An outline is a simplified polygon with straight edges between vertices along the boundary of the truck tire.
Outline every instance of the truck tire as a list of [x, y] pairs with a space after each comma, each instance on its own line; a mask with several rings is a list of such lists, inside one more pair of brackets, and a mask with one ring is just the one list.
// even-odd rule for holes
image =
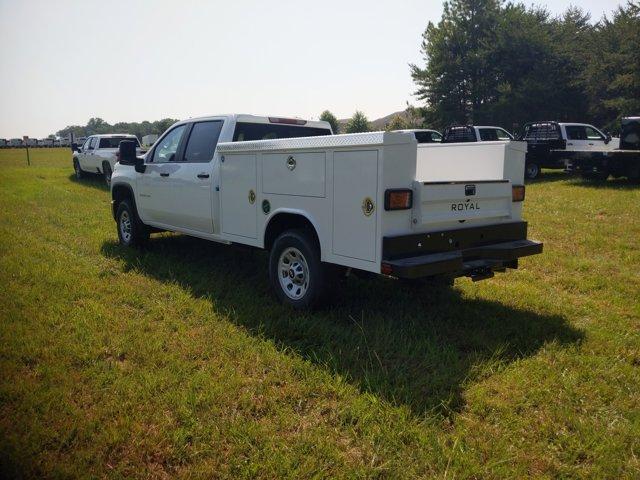
[[540, 169], [538, 164], [533, 162], [525, 164], [525, 174], [526, 178], [532, 180], [532, 179], [536, 179], [539, 175], [540, 173]]
[[73, 165], [76, 179], [80, 180], [84, 178], [85, 177], [85, 173], [81, 168], [77, 159], [73, 159]]
[[147, 243], [150, 234], [150, 230], [139, 218], [136, 211], [132, 206], [131, 200], [127, 199], [121, 201], [118, 207], [116, 215], [116, 219], [119, 242], [122, 246], [130, 247], [133, 246], [141, 246]]
[[325, 298], [328, 290], [329, 273], [327, 266], [323, 265], [320, 259], [320, 250], [312, 236], [303, 230], [288, 230], [279, 235], [276, 239], [270, 252], [269, 267], [269, 276], [271, 285], [280, 301], [298, 310], [311, 309], [319, 306]]
[[109, 186], [110, 188], [111, 182], [112, 170], [110, 165], [108, 162], [104, 162], [103, 165], [103, 174], [105, 182], [108, 188]]

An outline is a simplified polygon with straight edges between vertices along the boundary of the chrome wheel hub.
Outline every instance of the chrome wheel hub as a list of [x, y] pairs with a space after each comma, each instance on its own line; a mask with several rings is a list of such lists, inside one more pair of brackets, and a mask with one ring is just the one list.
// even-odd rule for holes
[[121, 237], [125, 243], [129, 243], [131, 239], [132, 235], [131, 229], [132, 231], [131, 219], [127, 211], [123, 211], [120, 217], [120, 222], [119, 222]]
[[280, 256], [278, 263], [278, 275], [280, 284], [285, 294], [290, 298], [294, 300], [300, 300], [306, 293], [309, 286], [309, 272], [308, 265], [305, 258], [299, 250], [293, 247], [289, 247], [284, 250]]

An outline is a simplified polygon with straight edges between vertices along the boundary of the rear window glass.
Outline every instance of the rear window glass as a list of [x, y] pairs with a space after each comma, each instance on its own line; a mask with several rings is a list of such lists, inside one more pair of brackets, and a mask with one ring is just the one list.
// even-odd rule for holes
[[415, 137], [418, 143], [434, 143], [442, 141], [442, 135], [436, 132], [414, 132]]
[[121, 141], [126, 140], [131, 141], [135, 141], [138, 148], [140, 145], [137, 138], [131, 137], [109, 137], [107, 138], [100, 138], [99, 148], [111, 148], [118, 149]]
[[195, 123], [190, 134], [186, 149], [184, 155], [184, 161], [200, 163], [209, 162], [213, 157], [220, 133], [222, 125], [222, 121], [212, 121], [210, 122], [201, 122]]
[[444, 134], [443, 142], [447, 143], [470, 142], [476, 142], [476, 137], [474, 128], [470, 126], [461, 126], [459, 127], [451, 127], [446, 130]]
[[291, 125], [275, 124], [243, 123], [241, 122], [236, 124], [233, 141], [244, 141], [263, 140], [285, 138], [308, 137], [331, 135], [331, 131], [323, 128], [308, 127]]

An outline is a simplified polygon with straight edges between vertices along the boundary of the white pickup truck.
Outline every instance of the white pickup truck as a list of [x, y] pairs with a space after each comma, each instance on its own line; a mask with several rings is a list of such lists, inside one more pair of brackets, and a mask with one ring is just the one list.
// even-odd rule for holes
[[73, 167], [77, 178], [80, 179], [87, 173], [98, 174], [103, 175], [106, 183], [109, 187], [111, 181], [111, 177], [116, 163], [119, 144], [121, 140], [130, 140], [135, 142], [138, 154], [142, 153], [138, 139], [135, 135], [123, 134], [101, 134], [87, 137], [82, 145], [73, 144]]
[[527, 223], [521, 220], [526, 143], [501, 141], [459, 144], [417, 143], [413, 133], [382, 132], [333, 136], [327, 123], [244, 115], [230, 115], [190, 119], [171, 126], [144, 157], [136, 157], [133, 142], [123, 142], [111, 183], [112, 208], [120, 243], [126, 246], [147, 242], [151, 229], [170, 230], [226, 244], [234, 243], [270, 250], [269, 277], [278, 298], [298, 309], [316, 306], [323, 298], [335, 275], [359, 270], [401, 278], [418, 279], [433, 276], [469, 276], [475, 280], [491, 277], [494, 272], [517, 267], [519, 257], [540, 253], [543, 244], [527, 239]]

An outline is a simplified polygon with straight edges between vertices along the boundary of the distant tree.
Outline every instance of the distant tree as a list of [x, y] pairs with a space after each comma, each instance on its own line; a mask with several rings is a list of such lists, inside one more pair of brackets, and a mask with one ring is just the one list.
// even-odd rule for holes
[[423, 127], [424, 121], [424, 114], [423, 109], [415, 107], [407, 102], [407, 107], [405, 110], [405, 120], [409, 126], [406, 128], [419, 128]]
[[364, 113], [360, 111], [356, 111], [347, 124], [346, 129], [346, 133], [355, 133], [366, 132], [370, 131], [370, 125], [368, 120]]
[[391, 120], [385, 127], [385, 130], [389, 131], [406, 129], [410, 127], [407, 121], [400, 115], [396, 114]]
[[178, 120], [167, 118], [152, 122], [147, 121], [139, 122], [119, 122], [112, 125], [100, 118], [92, 118], [88, 121], [86, 126], [69, 126], [56, 132], [56, 135], [63, 138], [68, 138], [71, 132], [75, 138], [96, 134], [113, 133], [122, 133], [133, 134], [140, 138], [148, 134], [161, 134], [165, 131]]
[[604, 17], [600, 23], [591, 45], [592, 53], [584, 75], [590, 100], [590, 113], [598, 124], [613, 131], [619, 130], [619, 118], [626, 115], [636, 115], [640, 113], [640, 3], [628, 1], [626, 5], [618, 7], [611, 19]]
[[500, 6], [500, 0], [453, 0], [444, 3], [443, 17], [438, 24], [429, 23], [423, 35], [422, 50], [425, 63], [424, 68], [411, 64], [411, 74], [418, 87], [417, 96], [428, 104], [427, 123], [437, 126], [443, 126], [454, 121], [463, 123], [483, 121], [487, 116], [486, 107], [493, 99], [496, 81], [493, 66], [490, 61], [489, 48], [494, 40]]
[[339, 126], [338, 119], [328, 110], [324, 110], [320, 116], [320, 120], [328, 122], [331, 126], [333, 133], [335, 134], [339, 133]]

